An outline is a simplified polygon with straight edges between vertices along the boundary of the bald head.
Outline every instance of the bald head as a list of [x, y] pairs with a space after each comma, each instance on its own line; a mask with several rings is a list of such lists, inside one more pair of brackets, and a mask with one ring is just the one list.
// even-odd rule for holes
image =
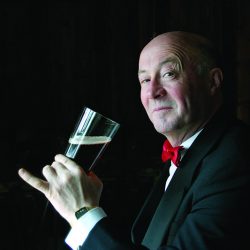
[[165, 48], [171, 47], [172, 53], [178, 58], [180, 62], [187, 61], [193, 64], [197, 69], [197, 73], [202, 74], [209, 71], [212, 68], [221, 66], [218, 54], [213, 44], [206, 38], [196, 34], [187, 32], [179, 31], [172, 31], [174, 32], [169, 32], [161, 34], [152, 39], [147, 45], [143, 48], [142, 53], [149, 48], [151, 48], [157, 44], [162, 44], [160, 45], [167, 47]]

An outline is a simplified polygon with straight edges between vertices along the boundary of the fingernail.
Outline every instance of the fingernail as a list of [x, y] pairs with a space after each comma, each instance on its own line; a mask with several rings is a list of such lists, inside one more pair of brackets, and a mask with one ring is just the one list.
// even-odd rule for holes
[[18, 172], [20, 175], [24, 174], [24, 169], [22, 168], [18, 170]]

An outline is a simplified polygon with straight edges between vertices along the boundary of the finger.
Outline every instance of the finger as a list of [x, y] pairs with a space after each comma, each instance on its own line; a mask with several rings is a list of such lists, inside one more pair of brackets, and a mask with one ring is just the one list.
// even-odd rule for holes
[[65, 166], [68, 170], [73, 171], [79, 171], [80, 166], [77, 164], [72, 160], [65, 156], [61, 154], [59, 154], [55, 156], [55, 161], [59, 162], [60, 163]]
[[68, 171], [69, 173], [69, 169], [68, 169], [62, 164], [58, 162], [54, 161], [51, 166], [55, 170], [57, 175], [59, 176], [63, 174], [67, 174]]
[[49, 190], [49, 186], [48, 182], [45, 181], [41, 179], [36, 177], [30, 173], [26, 170], [22, 168], [20, 169], [19, 169], [18, 173], [21, 178], [30, 185], [41, 192], [45, 194], [47, 194], [48, 190]]
[[48, 181], [48, 182], [52, 182], [57, 176], [56, 170], [52, 167], [50, 165], [46, 165], [42, 170], [42, 172], [44, 176]]

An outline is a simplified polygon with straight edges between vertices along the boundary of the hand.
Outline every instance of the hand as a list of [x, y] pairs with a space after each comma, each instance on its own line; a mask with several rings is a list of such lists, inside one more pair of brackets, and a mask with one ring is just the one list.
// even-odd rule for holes
[[21, 169], [17, 172], [23, 180], [36, 189], [40, 191], [44, 194], [61, 216], [67, 220], [72, 227], [77, 220], [74, 213], [82, 207], [87, 206], [98, 206], [103, 186], [101, 180], [92, 172], [86, 174], [82, 168], [73, 161], [63, 155], [56, 155], [55, 160], [52, 165], [48, 165], [43, 168], [43, 174], [47, 181], [41, 179], [34, 176], [25, 169]]

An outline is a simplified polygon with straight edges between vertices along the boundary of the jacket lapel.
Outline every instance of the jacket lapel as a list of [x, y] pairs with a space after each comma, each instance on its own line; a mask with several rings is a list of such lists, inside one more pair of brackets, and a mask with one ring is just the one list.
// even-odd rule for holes
[[[200, 134], [187, 152], [183, 158], [170, 183], [166, 191], [158, 204], [154, 204], [149, 211], [155, 213], [149, 217], [151, 220], [150, 225], [147, 221], [148, 229], [143, 240], [143, 244], [151, 249], [159, 247], [166, 237], [168, 233], [169, 227], [184, 197], [186, 192], [189, 188], [198, 174], [198, 167], [203, 159], [213, 147], [215, 144], [224, 133], [223, 132], [227, 123], [225, 117], [219, 112], [207, 125]], [[145, 219], [143, 210], [140, 219], [141, 222], [144, 218]], [[156, 200], [153, 202], [157, 202], [157, 198]]]
[[132, 241], [136, 244], [140, 244], [143, 238], [151, 220], [160, 201], [164, 193], [164, 189], [167, 177], [168, 177], [170, 164], [168, 161], [165, 165], [163, 170], [159, 178], [155, 184], [152, 190], [148, 196], [142, 208], [137, 216], [136, 220], [134, 222], [131, 232]]

